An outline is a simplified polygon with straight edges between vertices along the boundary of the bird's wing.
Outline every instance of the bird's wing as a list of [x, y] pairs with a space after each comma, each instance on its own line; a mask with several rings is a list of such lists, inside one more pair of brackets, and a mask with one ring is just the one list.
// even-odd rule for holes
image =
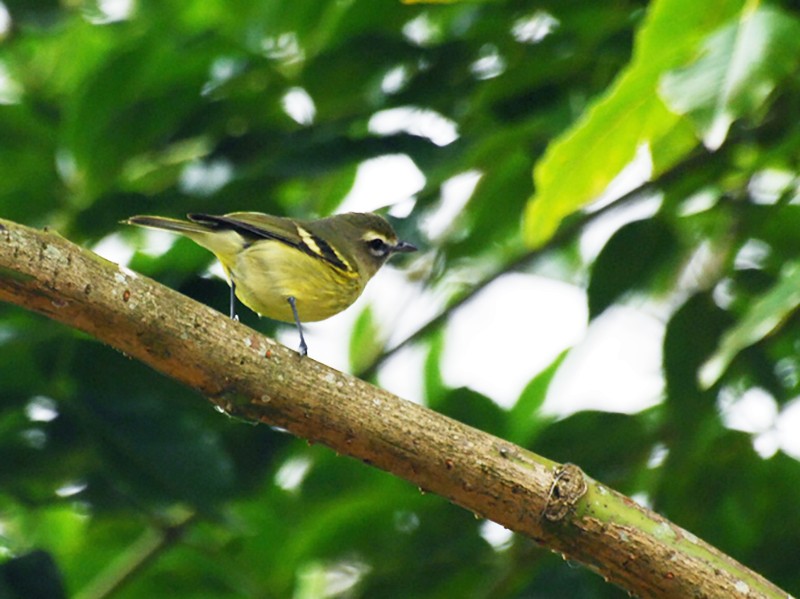
[[324, 260], [332, 266], [345, 273], [354, 274], [356, 271], [353, 265], [324, 239], [317, 234], [309, 230], [308, 224], [283, 217], [279, 217], [257, 212], [237, 212], [221, 216], [202, 214], [189, 214], [188, 217], [191, 221], [221, 229], [228, 229], [236, 231], [244, 237], [252, 240], [265, 239], [273, 239], [284, 243], [310, 256]]
[[197, 223], [209, 226], [215, 229], [236, 231], [246, 238], [254, 239], [274, 239], [298, 248], [302, 243], [302, 239], [297, 229], [297, 225], [291, 219], [254, 212], [238, 212], [224, 215], [216, 215], [193, 213], [187, 215], [190, 220]]

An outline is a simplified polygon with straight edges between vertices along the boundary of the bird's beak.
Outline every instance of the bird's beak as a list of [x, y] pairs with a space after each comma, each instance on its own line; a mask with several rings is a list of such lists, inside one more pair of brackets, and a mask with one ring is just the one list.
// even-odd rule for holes
[[404, 241], [400, 241], [392, 247], [392, 252], [397, 253], [408, 253], [413, 252], [418, 250], [418, 248], [412, 244]]

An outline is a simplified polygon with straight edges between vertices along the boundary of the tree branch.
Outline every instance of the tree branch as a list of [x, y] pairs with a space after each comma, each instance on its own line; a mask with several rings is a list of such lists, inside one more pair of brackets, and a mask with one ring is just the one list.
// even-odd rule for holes
[[157, 559], [163, 552], [167, 550], [180, 540], [186, 530], [196, 521], [197, 517], [195, 513], [191, 513], [168, 525], [154, 526], [145, 530], [142, 535], [89, 584], [86, 588], [76, 595], [76, 599], [107, 599], [133, 579], [135, 575]]
[[786, 593], [686, 531], [583, 474], [577, 466], [557, 464], [517, 446], [467, 426], [295, 353], [241, 324], [156, 283], [105, 260], [51, 232], [41, 232], [0, 219], [0, 298], [81, 330], [198, 391], [231, 415], [273, 425], [389, 472], [532, 539], [571, 560], [578, 561], [633, 594], [646, 597], [787, 597]]

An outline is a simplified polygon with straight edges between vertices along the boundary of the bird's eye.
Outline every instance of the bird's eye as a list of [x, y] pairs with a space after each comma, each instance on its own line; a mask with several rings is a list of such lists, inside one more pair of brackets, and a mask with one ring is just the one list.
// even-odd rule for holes
[[389, 253], [389, 245], [383, 240], [379, 238], [374, 238], [366, 242], [367, 246], [371, 254], [378, 257], [383, 257]]

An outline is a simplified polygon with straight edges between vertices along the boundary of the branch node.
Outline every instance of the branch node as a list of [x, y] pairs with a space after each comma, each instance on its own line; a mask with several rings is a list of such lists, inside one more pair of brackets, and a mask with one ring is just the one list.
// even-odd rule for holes
[[588, 487], [584, 473], [578, 466], [568, 463], [561, 465], [554, 471], [553, 480], [548, 495], [547, 501], [543, 511], [544, 518], [552, 522], [559, 522], [574, 510], [575, 505], [587, 492]]

